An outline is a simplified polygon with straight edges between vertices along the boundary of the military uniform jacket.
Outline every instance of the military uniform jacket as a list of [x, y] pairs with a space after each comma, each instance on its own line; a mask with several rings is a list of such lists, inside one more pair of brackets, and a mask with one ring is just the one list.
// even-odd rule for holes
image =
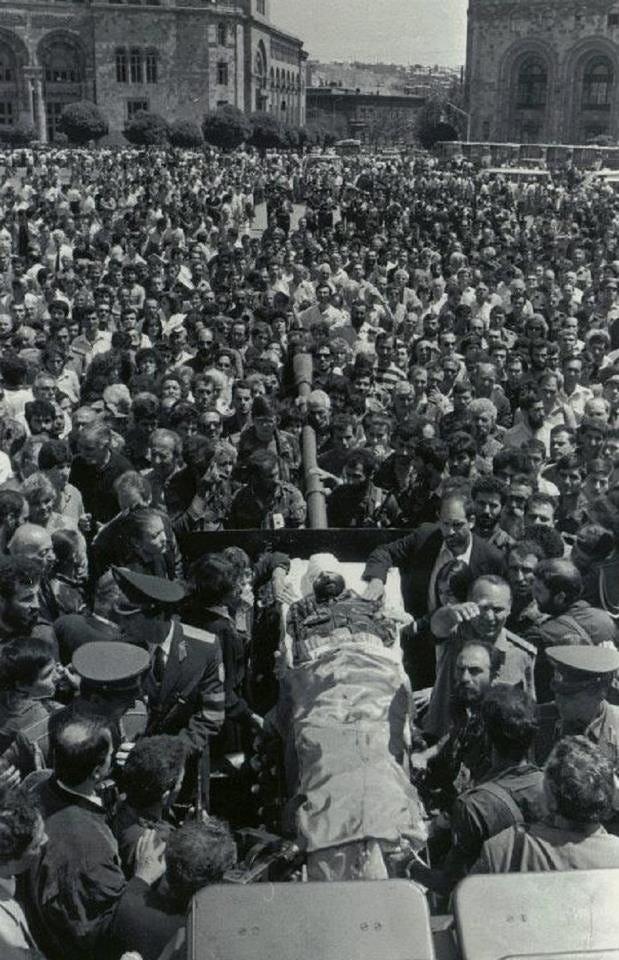
[[499, 771], [490, 771], [484, 780], [463, 793], [456, 799], [452, 812], [452, 824], [453, 846], [448, 857], [446, 867], [454, 883], [465, 875], [480, 855], [483, 843], [491, 837], [513, 825], [533, 822], [538, 819], [543, 808], [543, 773], [536, 765], [525, 762]]
[[147, 697], [149, 717], [147, 735], [163, 734], [178, 735], [187, 743], [193, 753], [202, 753], [210, 738], [217, 734], [224, 722], [224, 672], [221, 649], [218, 640], [213, 634], [175, 621], [173, 636], [162, 682], [159, 688], [150, 672], [143, 682], [143, 690]]
[[538, 705], [539, 729], [534, 748], [536, 761], [541, 765], [545, 762], [555, 744], [563, 737], [577, 732], [582, 733], [593, 743], [599, 746], [604, 755], [612, 762], [617, 775], [619, 775], [619, 707], [603, 701], [600, 713], [589, 725], [585, 731], [576, 731], [565, 726], [560, 717], [556, 704], [552, 702]]

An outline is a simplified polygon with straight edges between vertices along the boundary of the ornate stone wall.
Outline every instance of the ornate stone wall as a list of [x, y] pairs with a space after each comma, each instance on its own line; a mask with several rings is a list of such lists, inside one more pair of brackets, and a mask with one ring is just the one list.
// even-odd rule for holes
[[287, 97], [285, 111], [277, 116], [291, 122], [302, 123], [305, 115], [305, 54], [300, 40], [282, 33], [268, 22], [269, 4], [265, 2], [263, 14], [257, 0], [223, 0], [218, 5], [204, 0], [161, 0], [160, 4], [92, 2], [65, 2], [51, 5], [27, 0], [0, 0], [0, 126], [31, 118], [43, 140], [53, 137], [64, 104], [79, 99], [93, 99], [100, 105], [114, 131], [122, 129], [131, 112], [143, 106], [169, 119], [193, 119], [200, 122], [205, 113], [226, 102], [248, 112], [258, 109], [274, 110], [276, 96], [268, 81], [272, 69], [285, 68], [288, 75], [276, 95]]
[[619, 0], [470, 0], [467, 45], [467, 90], [472, 140], [582, 143], [601, 134], [619, 139]]

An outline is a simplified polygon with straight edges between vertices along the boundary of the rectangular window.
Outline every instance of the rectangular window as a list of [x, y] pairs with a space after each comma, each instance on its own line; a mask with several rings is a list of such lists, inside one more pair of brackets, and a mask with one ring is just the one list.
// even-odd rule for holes
[[13, 123], [13, 102], [4, 102], [0, 101], [0, 127], [7, 126], [11, 126]]
[[143, 81], [142, 51], [138, 48], [133, 48], [130, 53], [130, 78], [132, 83], [142, 83]]
[[261, 15], [266, 15], [266, 0], [257, 0], [257, 13]]
[[217, 81], [218, 85], [227, 86], [229, 81], [228, 63], [223, 62], [219, 62], [217, 66]]
[[67, 103], [54, 101], [47, 101], [46, 106], [47, 132], [49, 141], [52, 143], [59, 127], [62, 112]]
[[10, 63], [0, 60], [0, 81], [9, 82], [13, 82], [13, 71]]
[[608, 27], [615, 27], [619, 26], [619, 12], [613, 12], [608, 14]]
[[122, 48], [118, 48], [116, 51], [116, 82], [121, 83], [127, 83], [127, 55], [126, 50]]
[[147, 100], [129, 100], [127, 103], [127, 119], [130, 120], [138, 113], [142, 111], [147, 112], [149, 109], [149, 104]]
[[157, 54], [154, 52], [148, 52], [146, 55], [145, 61], [146, 83], [149, 84], [157, 84]]

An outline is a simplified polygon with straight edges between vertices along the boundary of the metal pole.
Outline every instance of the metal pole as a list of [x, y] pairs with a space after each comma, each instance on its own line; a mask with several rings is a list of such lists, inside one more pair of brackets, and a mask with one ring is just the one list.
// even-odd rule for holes
[[[324, 529], [328, 527], [326, 507], [326, 497], [322, 483], [314, 472], [317, 468], [317, 451], [315, 431], [311, 426], [305, 425], [302, 432], [302, 454], [306, 496], [308, 508], [308, 526], [313, 529]], [[296, 354], [293, 360], [293, 369], [299, 397], [307, 399], [311, 392], [313, 367], [311, 354]]]

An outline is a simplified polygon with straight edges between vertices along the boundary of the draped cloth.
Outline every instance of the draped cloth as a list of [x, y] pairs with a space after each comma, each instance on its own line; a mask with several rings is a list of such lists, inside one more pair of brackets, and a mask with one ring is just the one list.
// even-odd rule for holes
[[422, 805], [402, 766], [412, 712], [412, 693], [397, 649], [384, 647], [377, 636], [361, 633], [350, 638], [334, 635], [322, 638], [322, 645], [312, 651], [312, 660], [289, 669], [281, 680], [278, 721], [287, 743], [289, 789], [298, 798], [297, 825], [299, 837], [310, 854], [347, 844], [376, 840], [390, 848], [406, 836], [416, 850], [424, 845], [426, 837]]

